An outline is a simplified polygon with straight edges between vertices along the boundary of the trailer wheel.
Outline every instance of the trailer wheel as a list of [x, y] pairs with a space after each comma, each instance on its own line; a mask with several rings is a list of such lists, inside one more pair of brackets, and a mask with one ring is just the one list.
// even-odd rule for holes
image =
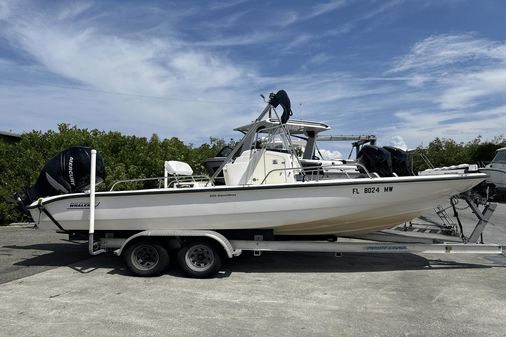
[[213, 276], [218, 272], [221, 267], [221, 260], [220, 253], [216, 246], [209, 242], [202, 241], [196, 242], [188, 243], [179, 250], [177, 254], [177, 260], [184, 273], [188, 276], [196, 278], [205, 278]]
[[169, 256], [167, 250], [162, 246], [156, 243], [147, 241], [138, 241], [129, 245], [125, 252], [125, 259], [128, 267], [135, 275], [147, 277], [156, 276], [162, 274], [168, 265], [169, 261]]

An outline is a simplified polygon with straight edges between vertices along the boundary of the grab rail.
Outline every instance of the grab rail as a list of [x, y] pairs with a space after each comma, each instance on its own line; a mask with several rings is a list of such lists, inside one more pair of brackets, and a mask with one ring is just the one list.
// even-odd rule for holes
[[[286, 168], [274, 169], [268, 172], [265, 177], [260, 184], [260, 185], [264, 184], [267, 179], [271, 173], [278, 171], [288, 171], [301, 170], [301, 171], [310, 169], [317, 170], [323, 169], [326, 168], [330, 168], [337, 169], [342, 172], [346, 175], [348, 179], [352, 179], [349, 175], [344, 169], [340, 168], [336, 165], [324, 165], [320, 166], [300, 167], [290, 168]], [[362, 168], [370, 179], [374, 178], [364, 165], [358, 163], [354, 164], [358, 167]], [[319, 174], [317, 174], [317, 181], [319, 181]], [[315, 175], [313, 173], [311, 176]]]
[[164, 179], [164, 177], [153, 177], [151, 178], [146, 178], [128, 179], [115, 181], [111, 187], [109, 191], [113, 191], [116, 186], [116, 185], [124, 183], [135, 182], [147, 181], [158, 180], [159, 182], [159, 187], [161, 186], [160, 181]]
[[[200, 182], [209, 181], [209, 177], [204, 175], [196, 175], [194, 176], [189, 176], [169, 177], [172, 179], [168, 185], [168, 189], [169, 188], [176, 183]], [[158, 180], [158, 188], [161, 188], [161, 182], [168, 177], [153, 177], [151, 178], [146, 178], [128, 179], [115, 181], [111, 187], [109, 191], [113, 191], [115, 187], [119, 184], [125, 183], [136, 182], [149, 181]]]

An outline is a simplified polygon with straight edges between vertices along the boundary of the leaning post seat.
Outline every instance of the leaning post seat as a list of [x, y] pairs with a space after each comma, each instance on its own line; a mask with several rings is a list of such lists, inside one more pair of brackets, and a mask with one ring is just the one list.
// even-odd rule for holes
[[[165, 161], [164, 166], [165, 188], [171, 187], [174, 188], [189, 188], [206, 187], [209, 182], [209, 177], [205, 176], [194, 176], [193, 171], [189, 164], [184, 162], [178, 161]], [[169, 185], [168, 178], [169, 174], [173, 179]]]
[[165, 168], [168, 174], [178, 176], [189, 176], [193, 175], [193, 171], [189, 164], [179, 161], [165, 161]]

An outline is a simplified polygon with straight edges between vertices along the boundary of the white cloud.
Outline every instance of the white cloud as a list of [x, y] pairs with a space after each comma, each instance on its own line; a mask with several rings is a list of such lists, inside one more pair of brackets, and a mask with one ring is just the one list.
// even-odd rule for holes
[[332, 0], [327, 2], [314, 5], [309, 13], [306, 18], [312, 18], [331, 12], [343, 7], [347, 5], [349, 1], [345, 0]]
[[207, 29], [208, 28], [218, 30], [228, 29], [241, 24], [241, 20], [245, 19], [250, 12], [250, 10], [245, 10], [243, 11], [235, 12], [229, 15], [224, 15], [220, 16], [220, 20], [216, 21], [209, 21], [203, 23], [203, 27]]
[[[490, 40], [478, 37], [473, 32], [459, 35], [453, 34], [434, 35], [416, 43], [408, 54], [398, 59], [393, 67], [388, 73], [394, 73], [406, 76], [406, 82], [412, 89], [404, 92], [412, 91], [421, 95], [428, 95], [422, 105], [412, 105], [417, 107], [404, 110], [397, 109], [395, 116], [399, 119], [398, 127], [391, 132], [397, 132], [399, 128], [410, 130], [401, 135], [412, 144], [415, 138], [422, 139], [429, 139], [437, 137], [453, 137], [460, 140], [471, 139], [479, 134], [496, 136], [504, 131], [504, 117], [489, 114], [494, 111], [504, 111], [506, 84], [506, 42]], [[478, 116], [488, 114], [488, 118], [479, 120]]]
[[448, 89], [440, 96], [439, 101], [443, 109], [453, 109], [463, 107], [476, 105], [477, 104], [476, 100], [483, 97], [506, 93], [506, 65], [503, 67], [499, 67], [493, 70], [486, 70], [463, 75], [458, 75], [451, 79], [446, 81], [449, 85]]
[[[257, 105], [244, 103], [256, 88], [250, 86], [250, 80], [256, 76], [252, 70], [235, 65], [222, 55], [189, 47], [177, 40], [114, 35], [110, 35], [91, 23], [84, 27], [54, 17], [67, 18], [87, 10], [86, 6], [78, 6], [55, 13], [17, 10], [17, 16], [7, 16], [2, 24], [5, 29], [1, 34], [33, 60], [35, 64], [34, 68], [42, 69], [41, 77], [50, 75], [57, 78], [56, 89], [49, 82], [47, 87], [34, 85], [35, 77], [24, 76], [29, 82], [22, 86], [3, 86], [1, 90], [3, 111], [23, 111], [23, 119], [15, 118], [24, 130], [41, 127], [54, 128], [56, 121], [77, 122], [91, 126], [94, 117], [97, 122], [96, 127], [107, 129], [138, 130], [144, 134], [156, 132], [163, 136], [171, 136], [176, 134], [184, 139], [195, 139], [197, 126], [204, 137], [227, 132], [234, 126], [244, 122], [234, 111], [242, 105], [243, 113], [251, 114]], [[226, 126], [217, 122], [225, 118], [235, 124]], [[43, 120], [39, 120], [40, 111], [51, 111]], [[77, 86], [84, 90], [67, 90], [65, 86]], [[14, 117], [2, 114], [3, 123]], [[35, 125], [29, 121], [39, 121]]]
[[389, 1], [380, 1], [381, 5], [376, 8], [374, 8], [370, 11], [364, 15], [363, 15], [356, 21], [361, 21], [368, 20], [375, 17], [379, 16], [380, 14], [383, 15], [387, 12], [405, 3], [407, 1], [405, 0], [391, 0]]
[[216, 36], [211, 39], [206, 40], [202, 41], [196, 41], [185, 44], [189, 46], [208, 47], [223, 47], [240, 46], [244, 46], [265, 43], [271, 41], [279, 36], [272, 32], [253, 32], [248, 34], [223, 37]]
[[[57, 122], [66, 122], [91, 128], [110, 129], [145, 135], [155, 132], [163, 137], [174, 136], [193, 142], [205, 141], [208, 136], [236, 136], [231, 129], [252, 119], [264, 107], [257, 95], [265, 90], [286, 89], [291, 96], [296, 115], [303, 112], [306, 119], [318, 119], [322, 117], [336, 119], [347, 113], [339, 109], [335, 102], [365, 96], [375, 91], [338, 73], [318, 74], [313, 73], [270, 77], [263, 76], [250, 67], [240, 66], [221, 53], [195, 47], [182, 40], [174, 38], [147, 38], [143, 35], [110, 33], [92, 20], [81, 21], [55, 20], [59, 13], [26, 10], [6, 19], [7, 30], [0, 33], [33, 60], [33, 66], [11, 67], [18, 73], [11, 76], [24, 79], [19, 86], [0, 86], [1, 106], [5, 111], [16, 111], [23, 118], [15, 118], [7, 113], [1, 116], [2, 121], [17, 131], [54, 128]], [[62, 9], [63, 17], [89, 10], [86, 6], [72, 9]], [[39, 118], [41, 110], [47, 112], [44, 118]], [[308, 103], [302, 109], [300, 103]]]
[[233, 1], [215, 1], [210, 5], [210, 9], [213, 10], [221, 10], [236, 6], [245, 2], [247, 2], [247, 0], [237, 0]]
[[[368, 11], [365, 13], [355, 17], [346, 22], [337, 22], [338, 26], [337, 27], [320, 33], [319, 36], [325, 37], [343, 34], [347, 33], [356, 28], [366, 26], [360, 24], [360, 22], [374, 20], [383, 21], [394, 13], [394, 10], [401, 7], [400, 5], [404, 4], [407, 0], [391, 0], [387, 1], [370, 1], [370, 6], [367, 6]], [[310, 20], [337, 10], [356, 5], [360, 1], [338, 0], [332, 0], [314, 5], [307, 11], [303, 13], [298, 13], [292, 10], [283, 13], [277, 22], [280, 26], [285, 27], [301, 21]], [[374, 6], [375, 2], [380, 4], [378, 6]]]
[[389, 141], [388, 144], [390, 146], [398, 148], [404, 150], [404, 151], [408, 149], [408, 147], [406, 143], [403, 138], [404, 137], [398, 136], [392, 136]]
[[[18, 17], [7, 20], [10, 26], [7, 37], [12, 43], [32, 56], [35, 61], [43, 66], [49, 71], [69, 79], [100, 89], [130, 93], [166, 96], [177, 95], [191, 88], [206, 90], [220, 89], [224, 86], [231, 86], [241, 77], [245, 76], [244, 71], [230, 62], [225, 57], [186, 46], [174, 39], [134, 38], [106, 34], [92, 24], [82, 29], [78, 24], [72, 25], [60, 20], [47, 25], [50, 18], [30, 12], [24, 17]], [[63, 13], [82, 11], [84, 7], [77, 9], [64, 9]]]
[[466, 111], [468, 110], [461, 110], [433, 113], [421, 110], [414, 110], [399, 112], [395, 114], [400, 120], [395, 126], [382, 128], [380, 130], [382, 135], [396, 135], [402, 137], [410, 147], [418, 146], [422, 142], [427, 143], [437, 137], [442, 138], [451, 138], [457, 141], [468, 141], [480, 135], [487, 139], [504, 134], [504, 125], [506, 125], [506, 105], [499, 106], [482, 110]]
[[308, 63], [313, 64], [323, 64], [333, 59], [333, 56], [331, 56], [326, 53], [319, 53], [309, 58]]
[[60, 12], [57, 19], [60, 20], [65, 20], [74, 18], [85, 12], [92, 7], [93, 7], [93, 2], [92, 2], [76, 1], [78, 2], [70, 3], [60, 11]]
[[453, 35], [443, 34], [441, 35], [433, 35], [415, 44], [408, 54], [398, 60], [390, 72], [418, 71], [423, 73], [427, 73], [435, 70], [439, 70], [444, 73], [448, 71], [447, 67], [453, 65], [458, 64], [465, 67], [465, 62], [474, 61], [498, 61], [502, 62], [506, 60], [506, 44], [481, 38], [477, 38], [472, 34]]
[[350, 4], [349, 0], [332, 0], [314, 5], [305, 13], [301, 14], [294, 11], [288, 11], [280, 16], [282, 17], [277, 19], [276, 23], [281, 26], [284, 27], [291, 25], [297, 22], [310, 20], [315, 18], [345, 7]]
[[0, 20], [7, 18], [10, 14], [10, 12], [11, 12], [7, 2], [0, 2]]
[[343, 159], [343, 156], [341, 152], [336, 150], [331, 150], [321, 149], [319, 150], [322, 156], [321, 160], [322, 159], [327, 160], [332, 160]]
[[285, 11], [287, 12], [280, 13], [276, 20], [276, 24], [282, 27], [285, 27], [290, 25], [296, 22], [299, 18], [299, 16], [297, 12], [293, 11]]
[[305, 48], [303, 47], [308, 45], [306, 44], [314, 38], [311, 34], [302, 34], [296, 37], [285, 45], [283, 45], [285, 46], [279, 50], [282, 52], [288, 52], [292, 51], [297, 48], [300, 47]]

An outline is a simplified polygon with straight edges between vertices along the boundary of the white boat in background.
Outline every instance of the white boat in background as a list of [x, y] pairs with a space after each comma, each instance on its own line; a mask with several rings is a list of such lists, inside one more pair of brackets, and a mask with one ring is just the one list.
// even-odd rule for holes
[[486, 173], [489, 177], [487, 179], [487, 184], [492, 185], [495, 189], [497, 199], [502, 200], [506, 199], [506, 147], [497, 150], [495, 156], [491, 162], [483, 168], [480, 168], [480, 172]]
[[506, 148], [501, 148], [496, 151], [496, 154], [492, 161], [484, 167], [480, 167], [476, 164], [463, 164], [441, 167], [427, 169], [417, 173], [421, 176], [440, 175], [447, 175], [478, 172], [487, 174], [486, 183], [479, 186], [485, 191], [482, 191], [488, 195], [488, 197], [496, 201], [502, 201], [506, 200]]
[[418, 172], [418, 175], [422, 176], [437, 175], [459, 174], [466, 173], [478, 173], [479, 169], [478, 165], [474, 164], [457, 164], [459, 165], [454, 165], [442, 167], [431, 168]]
[[[255, 121], [244, 128], [244, 138], [229, 152], [212, 177], [195, 179], [191, 176], [192, 170], [183, 163], [172, 163], [173, 181], [165, 188], [129, 191], [109, 191], [96, 193], [95, 215], [95, 228], [99, 235], [119, 236], [149, 230], [166, 230], [171, 229], [229, 231], [269, 231], [274, 235], [328, 235], [351, 236], [385, 229], [414, 218], [454, 195], [465, 192], [485, 179], [487, 175], [479, 173], [421, 176], [397, 176], [397, 169], [406, 171], [405, 167], [394, 167], [394, 171], [381, 156], [387, 155], [384, 149], [371, 147], [369, 152], [364, 150], [359, 161], [354, 163], [353, 170], [359, 169], [360, 175], [351, 175], [334, 164], [333, 169], [343, 173], [341, 178], [319, 179], [318, 175], [309, 179], [307, 172], [322, 170], [322, 166], [307, 167], [297, 155], [291, 140], [290, 131], [314, 129], [313, 136], [320, 130], [329, 128], [322, 123], [294, 121], [287, 123], [286, 112], [277, 120], [264, 118], [267, 113], [273, 113], [275, 104], [269, 104]], [[69, 233], [84, 233], [88, 231], [89, 221], [89, 194], [84, 192], [37, 196], [27, 209], [40, 228], [56, 228]], [[61, 192], [65, 184], [64, 180], [44, 172], [40, 175]], [[225, 186], [214, 186], [213, 181], [222, 170]], [[66, 162], [57, 157], [56, 162]]]

